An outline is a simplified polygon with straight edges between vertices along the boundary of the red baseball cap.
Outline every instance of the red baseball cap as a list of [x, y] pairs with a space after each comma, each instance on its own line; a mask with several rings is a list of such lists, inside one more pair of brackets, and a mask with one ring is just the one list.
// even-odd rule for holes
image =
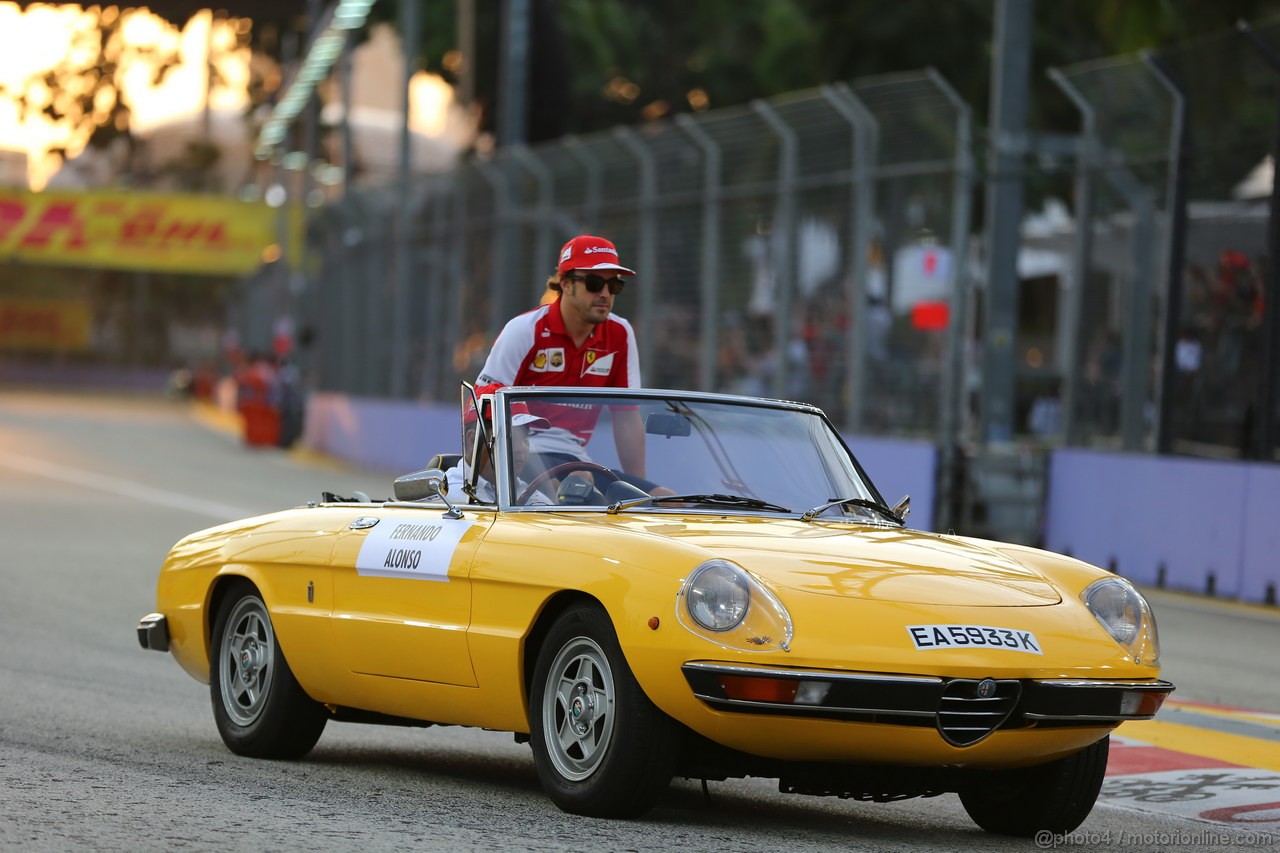
[[615, 271], [620, 275], [632, 276], [637, 275], [634, 271], [620, 265], [617, 249], [611, 241], [600, 237], [588, 235], [580, 235], [567, 242], [561, 249], [557, 271], [559, 275], [575, 270], [592, 272], [599, 271]]
[[[550, 423], [544, 418], [532, 414], [524, 402], [515, 402], [510, 405], [512, 426], [527, 426], [532, 429], [550, 429]], [[478, 422], [474, 399], [492, 395], [498, 389], [504, 387], [499, 383], [475, 387], [475, 398], [468, 401], [464, 417], [464, 426]], [[486, 417], [489, 417], [487, 401], [481, 404], [486, 407]]]

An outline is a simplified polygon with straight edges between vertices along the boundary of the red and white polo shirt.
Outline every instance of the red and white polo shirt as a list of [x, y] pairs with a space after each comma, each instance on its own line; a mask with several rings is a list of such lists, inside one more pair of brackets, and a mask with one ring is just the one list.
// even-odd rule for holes
[[[580, 348], [576, 346], [565, 328], [558, 301], [512, 318], [495, 341], [476, 384], [500, 383], [504, 385], [639, 388], [641, 384], [638, 353], [633, 328], [624, 318], [611, 314], [605, 322], [598, 324]], [[565, 452], [581, 456], [581, 447], [589, 441], [600, 412], [550, 404], [529, 402], [530, 411], [548, 419], [553, 427], [530, 436], [533, 449], [542, 452]]]

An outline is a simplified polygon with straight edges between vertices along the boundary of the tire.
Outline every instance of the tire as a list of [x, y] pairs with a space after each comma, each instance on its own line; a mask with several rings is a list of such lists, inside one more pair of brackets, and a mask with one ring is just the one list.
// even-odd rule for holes
[[669, 786], [680, 754], [683, 728], [653, 705], [636, 681], [624, 657], [608, 615], [596, 605], [575, 605], [556, 619], [539, 651], [530, 692], [531, 744], [540, 781], [551, 800], [564, 811], [585, 816], [616, 818], [638, 817], [651, 809]]
[[977, 773], [959, 796], [969, 816], [982, 828], [993, 833], [1030, 838], [1040, 831], [1063, 834], [1073, 831], [1083, 822], [1092, 809], [1103, 783], [1109, 750], [1109, 735], [1078, 752], [1047, 764], [1011, 770]]
[[210, 689], [215, 723], [226, 746], [235, 754], [266, 759], [297, 759], [315, 747], [329, 717], [324, 707], [307, 696], [297, 682], [277, 642], [268, 610], [257, 590], [249, 582], [239, 581], [229, 590], [215, 620], [211, 648]]

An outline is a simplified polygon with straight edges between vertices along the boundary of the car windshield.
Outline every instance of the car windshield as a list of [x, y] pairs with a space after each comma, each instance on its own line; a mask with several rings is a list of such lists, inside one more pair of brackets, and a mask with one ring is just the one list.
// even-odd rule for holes
[[[524, 402], [531, 413], [546, 419], [551, 428], [530, 430], [528, 461], [518, 473], [511, 464], [525, 456], [522, 448], [513, 454], [511, 442], [522, 430], [505, 429], [504, 459], [509, 505], [542, 509], [586, 508], [615, 511], [801, 514], [832, 502], [859, 498], [864, 505], [884, 503], [820, 410], [808, 406], [718, 395], [681, 395], [659, 392], [570, 392], [563, 389], [530, 390], [506, 389], [507, 403]], [[615, 425], [644, 443], [645, 481], [626, 474], [615, 438]], [[837, 503], [819, 513], [821, 520], [848, 518], [886, 524], [885, 516], [857, 503]]]

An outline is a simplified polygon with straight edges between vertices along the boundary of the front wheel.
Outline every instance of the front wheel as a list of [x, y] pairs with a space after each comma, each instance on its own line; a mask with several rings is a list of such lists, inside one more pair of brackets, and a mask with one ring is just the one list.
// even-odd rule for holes
[[299, 758], [311, 750], [320, 737], [328, 718], [324, 707], [307, 696], [296, 680], [277, 642], [268, 610], [257, 590], [246, 581], [238, 581], [225, 597], [214, 624], [210, 684], [214, 718], [223, 741], [232, 752], [250, 757], [280, 759]]
[[607, 614], [598, 606], [576, 605], [557, 618], [539, 652], [531, 692], [531, 744], [540, 781], [553, 802], [567, 812], [595, 817], [636, 817], [649, 811], [669, 786], [679, 754], [682, 729], [650, 702], [631, 673]]
[[1071, 832], [1083, 822], [1092, 809], [1103, 783], [1109, 750], [1109, 735], [1076, 753], [1046, 764], [1009, 770], [976, 773], [965, 790], [960, 792], [961, 801], [969, 815], [981, 828], [995, 833], [1029, 838], [1044, 830], [1058, 835]]

